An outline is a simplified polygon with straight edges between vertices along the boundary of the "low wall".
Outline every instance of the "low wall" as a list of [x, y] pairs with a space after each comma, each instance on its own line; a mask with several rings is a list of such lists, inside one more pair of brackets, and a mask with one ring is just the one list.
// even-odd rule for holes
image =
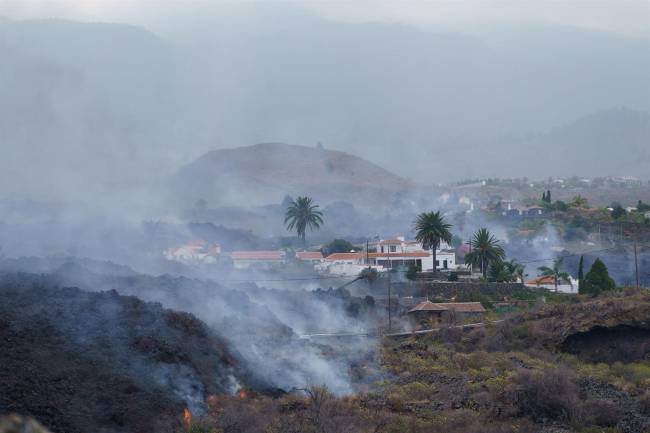
[[[392, 281], [390, 287], [392, 296], [404, 297], [408, 296], [450, 299], [451, 298], [466, 298], [479, 294], [494, 300], [499, 300], [505, 297], [511, 297], [514, 292], [528, 289], [520, 283], [465, 282], [434, 282], [416, 281], [396, 282]], [[386, 296], [388, 291], [388, 281], [381, 279], [372, 284], [371, 290], [373, 295], [382, 296]]]

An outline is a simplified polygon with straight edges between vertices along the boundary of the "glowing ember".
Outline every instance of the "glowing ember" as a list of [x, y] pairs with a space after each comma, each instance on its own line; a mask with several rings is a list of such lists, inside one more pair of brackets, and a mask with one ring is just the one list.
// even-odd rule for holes
[[189, 429], [191, 427], [192, 421], [192, 415], [191, 411], [187, 408], [185, 408], [183, 412], [183, 420], [185, 427]]
[[239, 389], [241, 390], [238, 393], [238, 395], [240, 399], [244, 399], [248, 397], [248, 396], [247, 392], [243, 389]]

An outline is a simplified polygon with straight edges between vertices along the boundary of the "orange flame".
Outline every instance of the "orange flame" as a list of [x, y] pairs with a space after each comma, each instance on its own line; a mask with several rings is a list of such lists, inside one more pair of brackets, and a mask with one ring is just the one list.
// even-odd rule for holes
[[183, 412], [183, 422], [186, 428], [188, 429], [191, 427], [192, 423], [192, 414], [189, 408], [185, 408]]
[[248, 396], [247, 392], [243, 389], [240, 389], [239, 393], [238, 391], [238, 396], [240, 399], [244, 399], [248, 397]]

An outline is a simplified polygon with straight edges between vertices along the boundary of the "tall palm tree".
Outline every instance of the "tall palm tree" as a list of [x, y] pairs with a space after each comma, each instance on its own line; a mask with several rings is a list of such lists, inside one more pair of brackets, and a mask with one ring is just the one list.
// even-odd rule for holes
[[474, 265], [479, 266], [484, 278], [486, 278], [488, 269], [490, 264], [502, 261], [505, 257], [505, 252], [499, 244], [499, 241], [485, 228], [480, 228], [473, 236], [469, 243], [472, 250], [465, 255], [465, 262]]
[[558, 287], [558, 283], [560, 280], [569, 281], [570, 283], [570, 277], [568, 273], [560, 270], [562, 266], [564, 258], [558, 258], [553, 261], [552, 267], [542, 266], [537, 269], [540, 271], [540, 276], [548, 276], [553, 277], [555, 290], [557, 293]]
[[291, 231], [295, 229], [298, 235], [303, 240], [303, 245], [306, 244], [306, 231], [308, 227], [312, 231], [319, 228], [323, 223], [322, 212], [318, 210], [319, 206], [314, 204], [311, 198], [307, 197], [297, 197], [297, 199], [291, 201], [286, 210], [284, 222], [287, 226], [287, 230]]
[[444, 217], [439, 211], [435, 212], [424, 212], [418, 215], [414, 223], [414, 229], [416, 232], [415, 239], [422, 244], [423, 249], [432, 249], [433, 267], [434, 274], [437, 270], [436, 255], [436, 250], [439, 246], [441, 242], [451, 243], [452, 239], [452, 235], [450, 231], [452, 225], [447, 223]]

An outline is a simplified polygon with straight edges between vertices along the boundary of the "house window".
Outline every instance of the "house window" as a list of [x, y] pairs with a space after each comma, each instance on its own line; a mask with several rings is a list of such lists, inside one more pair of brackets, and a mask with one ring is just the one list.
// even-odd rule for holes
[[440, 261], [438, 260], [436, 260], [436, 265], [437, 267], [440, 266]]
[[390, 248], [390, 252], [396, 252], [396, 247], [395, 245], [391, 245]]
[[446, 269], [448, 268], [448, 262], [449, 261], [445, 260], [443, 262], [443, 268]]

